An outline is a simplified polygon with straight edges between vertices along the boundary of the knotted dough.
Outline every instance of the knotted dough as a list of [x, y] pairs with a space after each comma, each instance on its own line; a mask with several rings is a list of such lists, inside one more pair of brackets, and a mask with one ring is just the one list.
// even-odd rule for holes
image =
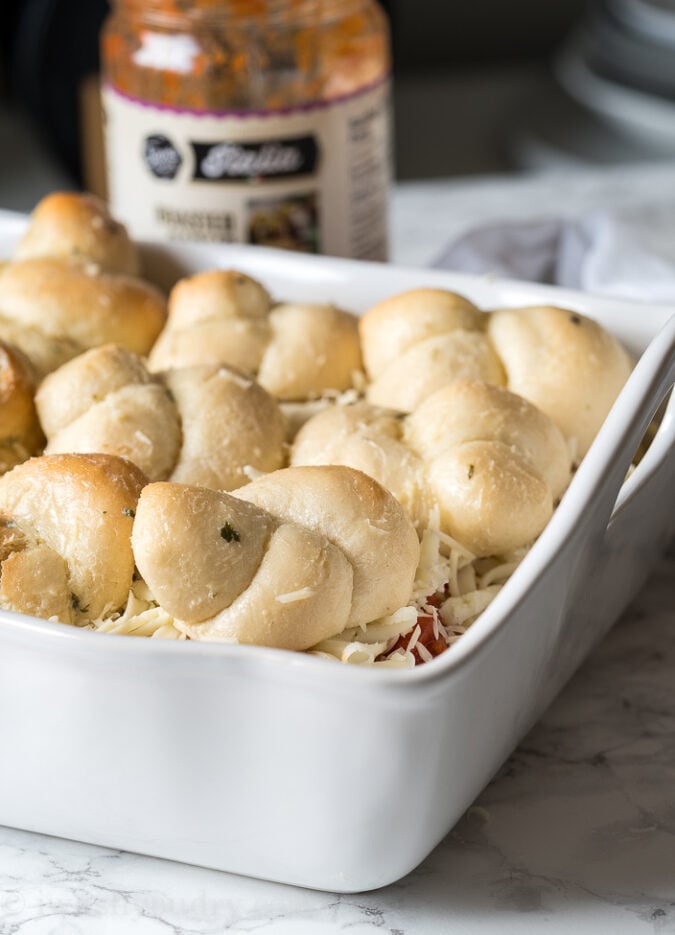
[[409, 601], [419, 556], [419, 543], [414, 528], [397, 501], [372, 478], [344, 466], [291, 468], [269, 474], [231, 494], [170, 483], [149, 484], [140, 499], [133, 531], [133, 548], [137, 566], [159, 604], [175, 618], [175, 625], [193, 639], [240, 642], [302, 651], [349, 626], [357, 626], [391, 612]]
[[342, 391], [351, 387], [362, 366], [357, 321], [354, 316], [331, 305], [291, 303], [274, 305], [268, 293], [259, 282], [235, 270], [211, 270], [179, 281], [170, 294], [168, 322], [149, 356], [150, 368], [155, 371], [207, 363], [228, 364], [255, 378], [273, 396], [287, 400], [299, 400], [319, 395], [328, 390]]
[[530, 401], [553, 420], [568, 439], [574, 440], [578, 460], [585, 455], [632, 370], [632, 362], [628, 354], [614, 337], [596, 322], [576, 312], [548, 306], [497, 310], [489, 315], [488, 332], [506, 371], [508, 388]]
[[567, 444], [556, 425], [532, 404], [500, 387], [478, 381], [455, 381], [432, 394], [408, 416], [360, 402], [352, 406], [336, 406], [314, 417], [300, 430], [292, 449], [291, 464], [346, 464], [372, 475], [395, 495], [421, 530], [429, 524], [432, 514], [438, 509], [442, 528], [477, 556], [499, 554], [529, 544], [542, 531], [570, 478], [571, 462]]
[[147, 479], [136, 466], [120, 458], [103, 455], [60, 454], [30, 459], [0, 478], [0, 604], [3, 608], [44, 618], [54, 617], [64, 623], [83, 623], [124, 606], [133, 579], [134, 563], [130, 540], [132, 525], [139, 494]]
[[370, 403], [409, 413], [434, 392], [453, 380], [473, 379], [501, 385], [529, 400], [553, 419], [569, 441], [575, 441], [579, 458], [584, 456], [631, 370], [631, 359], [613, 336], [591, 319], [566, 309], [546, 306], [499, 310], [484, 314], [460, 295], [442, 289], [416, 289], [385, 300], [364, 313], [359, 325], [366, 373], [369, 379], [366, 396]]
[[0, 474], [4, 473], [40, 450], [45, 442], [39, 423], [34, 403], [35, 383], [32, 367], [23, 354], [10, 345], [0, 341]]
[[126, 457], [135, 463], [152, 481], [165, 479], [228, 490], [247, 482], [246, 467], [267, 473], [282, 466], [285, 459], [285, 421], [275, 400], [252, 380], [225, 366], [211, 365], [190, 367], [157, 375], [150, 374], [140, 357], [117, 345], [106, 345], [89, 351], [67, 363], [44, 379], [36, 397], [37, 409], [48, 441], [45, 453], [68, 452], [101, 452]]
[[54, 192], [43, 198], [32, 213], [29, 226], [18, 246], [15, 255], [17, 259], [40, 257], [57, 257], [68, 260], [84, 260], [97, 264], [104, 272], [138, 275], [140, 267], [140, 260], [136, 246], [129, 237], [125, 227], [110, 215], [104, 202], [92, 195], [72, 192]]
[[103, 203], [89, 196], [70, 193], [57, 193], [46, 198], [37, 207], [26, 232], [18, 247], [15, 260], [0, 267], [0, 339], [15, 345], [28, 357], [40, 378], [86, 349], [110, 342], [116, 342], [140, 354], [148, 353], [166, 320], [165, 299], [157, 289], [134, 275], [138, 267], [137, 253], [124, 228], [109, 215]]

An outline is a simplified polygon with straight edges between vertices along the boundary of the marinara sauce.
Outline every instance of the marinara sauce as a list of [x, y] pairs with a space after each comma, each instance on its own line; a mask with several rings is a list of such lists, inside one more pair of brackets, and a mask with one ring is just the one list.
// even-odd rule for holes
[[115, 0], [102, 34], [103, 92], [109, 196], [113, 213], [127, 223], [136, 238], [251, 243], [358, 258], [387, 259], [387, 194], [390, 185], [389, 40], [385, 16], [375, 0]]

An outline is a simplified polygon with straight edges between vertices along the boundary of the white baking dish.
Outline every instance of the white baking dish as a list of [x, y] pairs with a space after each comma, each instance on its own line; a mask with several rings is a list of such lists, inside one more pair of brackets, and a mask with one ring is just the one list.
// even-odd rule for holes
[[[498, 597], [466, 635], [440, 658], [413, 671], [371, 670], [276, 650], [107, 636], [8, 613], [0, 613], [0, 823], [108, 846], [311, 887], [348, 892], [384, 886], [414, 868], [444, 836], [643, 583], [657, 554], [675, 531], [675, 405], [672, 400], [656, 439], [630, 480], [621, 485], [642, 433], [675, 379], [675, 319], [670, 308], [607, 300], [525, 284], [295, 255], [247, 248], [171, 247], [148, 251], [149, 266], [165, 274], [173, 262], [183, 270], [233, 265], [258, 276], [278, 297], [332, 300], [356, 310], [399, 290], [422, 284], [445, 286], [465, 293], [482, 306], [559, 303], [597, 318], [637, 354], [647, 348], [546, 531]], [[0, 255], [7, 255], [24, 222], [14, 216], [0, 217]]]

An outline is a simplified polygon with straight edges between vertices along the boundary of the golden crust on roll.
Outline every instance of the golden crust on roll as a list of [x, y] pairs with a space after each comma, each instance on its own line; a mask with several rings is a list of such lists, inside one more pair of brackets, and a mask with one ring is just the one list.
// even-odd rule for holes
[[175, 618], [175, 625], [192, 638], [247, 643], [301, 650], [342, 631], [349, 624], [355, 625], [389, 613], [409, 599], [419, 554], [419, 544], [412, 525], [395, 499], [372, 479], [345, 467], [282, 469], [230, 494], [172, 484], [149, 484], [141, 497], [133, 532], [133, 548], [138, 568], [162, 607]]
[[103, 345], [72, 360], [45, 378], [36, 396], [38, 412], [48, 438], [46, 452], [101, 452], [126, 457], [138, 465], [151, 480], [167, 479], [221, 489], [238, 487], [247, 480], [246, 468], [267, 472], [281, 467], [285, 458], [285, 422], [277, 403], [253, 381], [228, 368], [216, 365], [186, 368], [157, 376], [149, 373], [140, 357], [117, 345]]
[[617, 341], [602, 327], [579, 313], [553, 307], [534, 307], [482, 313], [459, 295], [439, 289], [417, 289], [389, 298], [367, 311], [359, 323], [368, 382], [366, 393], [368, 402], [410, 413], [431, 394], [452, 381], [471, 379], [504, 386], [527, 399], [551, 417], [569, 440], [577, 442], [579, 457], [584, 455], [630, 372], [632, 361]]
[[95, 348], [73, 359], [46, 377], [36, 395], [37, 410], [47, 438], [46, 453], [100, 453], [127, 458], [137, 465], [149, 479], [168, 477], [177, 459], [181, 443], [181, 425], [175, 406], [165, 387], [150, 375], [138, 356], [120, 346], [111, 344]]
[[104, 202], [92, 195], [69, 192], [55, 192], [43, 198], [32, 213], [29, 226], [16, 251], [16, 259], [50, 256], [67, 260], [88, 261], [98, 264], [103, 271], [136, 275], [139, 271], [139, 259], [136, 247], [130, 239], [124, 226], [111, 216]]
[[272, 518], [228, 495], [205, 488], [157, 481], [148, 485], [138, 506], [132, 540], [138, 568], [159, 604], [178, 618], [196, 621], [206, 620], [228, 606], [240, 592], [248, 587], [263, 556], [267, 542], [275, 525]]
[[79, 455], [66, 454], [34, 458], [18, 466], [0, 479], [0, 607], [47, 618], [54, 617], [65, 623], [77, 623], [96, 618], [124, 605], [132, 582], [134, 566], [130, 537], [138, 496], [147, 479], [136, 466], [122, 459], [103, 455]]
[[405, 442], [403, 437], [404, 423], [400, 415], [392, 410], [376, 407], [364, 402], [358, 402], [352, 405], [330, 407], [310, 418], [298, 432], [291, 448], [291, 464], [296, 465], [342, 464], [363, 472], [377, 480], [386, 489], [392, 492], [410, 516], [417, 528], [422, 529], [428, 522], [430, 506], [428, 487], [424, 463], [418, 454]]
[[427, 526], [435, 509], [440, 513], [441, 528], [477, 556], [499, 554], [529, 544], [539, 534], [552, 514], [553, 506], [569, 482], [571, 470], [569, 452], [563, 436], [553, 422], [531, 404], [500, 387], [476, 381], [456, 381], [433, 394], [406, 418], [361, 404], [327, 411], [311, 419], [299, 432], [292, 450], [291, 463], [348, 463], [376, 477], [404, 505], [420, 530]]
[[555, 307], [531, 307], [496, 311], [491, 314], [488, 329], [494, 345], [506, 369], [509, 389], [527, 399], [552, 418], [567, 438], [576, 441], [579, 459], [586, 453], [632, 369], [630, 357], [613, 336], [594, 321], [578, 313]]
[[405, 440], [425, 461], [431, 498], [439, 506], [441, 527], [477, 556], [501, 554], [529, 544], [539, 535], [552, 515], [554, 503], [561, 496], [571, 477], [571, 460], [568, 447], [560, 431], [552, 421], [534, 406], [506, 389], [477, 381], [450, 383], [424, 401], [406, 421]]
[[429, 483], [439, 507], [441, 527], [477, 556], [503, 554], [530, 544], [541, 532], [552, 515], [553, 505], [551, 490], [542, 477], [522, 455], [498, 441], [473, 441], [464, 443], [429, 465]]
[[272, 305], [271, 297], [263, 285], [256, 280], [236, 270], [223, 270], [218, 269], [201, 272], [179, 280], [171, 291], [169, 302], [169, 316], [166, 330], [184, 330], [203, 323], [230, 319], [246, 321], [266, 321]]
[[17, 323], [4, 316], [0, 307], [0, 340], [9, 345], [28, 359], [35, 374], [37, 380], [69, 360], [81, 353], [82, 349], [75, 341], [64, 335], [48, 335], [37, 327], [28, 327]]
[[301, 650], [344, 628], [352, 593], [352, 571], [346, 558], [324, 538], [295, 524], [280, 523], [264, 511], [227, 494], [201, 488], [170, 484], [151, 484], [140, 501], [133, 533], [133, 546], [137, 564], [160, 606], [175, 618], [173, 623], [192, 639], [246, 643]]
[[455, 293], [439, 289], [415, 289], [386, 299], [366, 312], [359, 323], [365, 366], [370, 381], [366, 393], [369, 403], [409, 413], [425, 398], [443, 386], [451, 379], [478, 379], [500, 384], [505, 382], [504, 372], [485, 332], [485, 316], [468, 300]]
[[273, 396], [289, 400], [300, 400], [317, 396], [328, 390], [341, 392], [350, 388], [362, 365], [356, 320], [353, 315], [330, 305], [281, 303], [270, 312], [271, 338], [259, 366], [258, 380]]
[[182, 430], [182, 444], [179, 456], [170, 476], [173, 481], [230, 490], [248, 481], [248, 468], [256, 472], [274, 471], [282, 467], [286, 460], [285, 436], [286, 432], [285, 420], [276, 400], [257, 383], [232, 368], [214, 365], [205, 365], [170, 371], [163, 375], [180, 415]]
[[331, 305], [309, 304], [281, 304], [274, 307], [267, 291], [252, 278], [235, 270], [210, 270], [180, 281], [174, 288], [169, 299], [169, 319], [149, 357], [150, 368], [155, 371], [207, 363], [221, 363], [233, 366], [252, 376], [273, 395], [283, 399], [302, 399], [320, 394], [328, 390], [341, 391], [353, 386], [354, 374], [362, 368], [356, 317]]
[[169, 297], [167, 322], [149, 356], [150, 370], [158, 371], [208, 363], [234, 366], [251, 376], [257, 372], [270, 334], [268, 318], [272, 304], [270, 296], [262, 285], [239, 271], [231, 270], [209, 270], [181, 280], [173, 287]]
[[44, 442], [34, 403], [35, 384], [32, 369], [27, 359], [15, 348], [0, 341], [0, 475], [40, 451]]
[[[97, 267], [89, 264], [70, 263], [57, 258], [46, 257], [18, 261], [8, 264], [0, 270], [0, 337], [5, 337], [26, 351], [37, 369], [43, 374], [55, 368], [82, 351], [109, 342], [118, 343], [139, 354], [147, 353], [162, 328], [165, 318], [164, 298], [151, 284], [126, 276], [100, 273]], [[40, 335], [43, 347], [28, 346], [22, 338], [22, 331]], [[7, 336], [2, 324], [3, 319], [10, 321], [11, 333]]]
[[284, 521], [296, 522], [325, 536], [347, 556], [354, 571], [354, 590], [349, 618], [350, 625], [358, 626], [393, 611], [406, 602], [410, 595], [419, 552], [418, 540], [412, 524], [396, 500], [384, 487], [362, 472], [342, 466], [293, 467], [267, 475], [236, 491], [235, 495], [258, 505]]
[[457, 381], [448, 385], [423, 402], [405, 421], [405, 440], [423, 458], [430, 461], [441, 457], [449, 450], [467, 442], [489, 440], [502, 443], [512, 450], [520, 453], [544, 479], [550, 488], [554, 501], [560, 497], [570, 481], [570, 457], [568, 447], [561, 432], [550, 418], [525, 399], [503, 388], [477, 381]]
[[415, 345], [387, 368], [376, 381], [367, 385], [366, 396], [367, 400], [376, 405], [393, 407], [404, 412], [411, 412], [430, 395], [448, 384], [448, 373], [452, 374], [452, 380], [477, 379], [497, 384], [505, 383], [503, 368], [484, 334], [480, 332], [457, 330], [445, 335], [431, 337]]
[[94, 405], [101, 402], [109, 395], [130, 385], [141, 387], [152, 383], [153, 379], [138, 356], [118, 345], [108, 344], [83, 353], [44, 378], [37, 392], [36, 399], [41, 423], [48, 437], [52, 437], [80, 418]]
[[378, 379], [385, 369], [416, 344], [427, 339], [457, 331], [481, 331], [483, 327], [482, 314], [476, 306], [461, 295], [443, 289], [421, 288], [401, 293], [382, 301], [368, 310], [359, 321], [359, 327], [366, 370], [371, 379]]
[[27, 229], [17, 248], [15, 261], [0, 265], [0, 339], [14, 345], [27, 355], [39, 379], [87, 349], [109, 342], [116, 342], [140, 354], [148, 353], [166, 321], [165, 299], [155, 287], [136, 277], [139, 265], [137, 252], [124, 227], [111, 217], [104, 203], [93, 196], [60, 191], [44, 198], [35, 209]]

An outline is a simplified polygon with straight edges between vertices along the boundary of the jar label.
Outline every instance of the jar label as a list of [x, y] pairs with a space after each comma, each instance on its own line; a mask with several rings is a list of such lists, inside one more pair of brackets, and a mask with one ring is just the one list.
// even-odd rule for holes
[[390, 121], [389, 82], [384, 80], [346, 98], [279, 111], [204, 113], [162, 107], [123, 95], [110, 85], [103, 88], [110, 205], [113, 213], [126, 223], [135, 238], [250, 243], [363, 259], [384, 260], [387, 256], [387, 208], [390, 179]]

